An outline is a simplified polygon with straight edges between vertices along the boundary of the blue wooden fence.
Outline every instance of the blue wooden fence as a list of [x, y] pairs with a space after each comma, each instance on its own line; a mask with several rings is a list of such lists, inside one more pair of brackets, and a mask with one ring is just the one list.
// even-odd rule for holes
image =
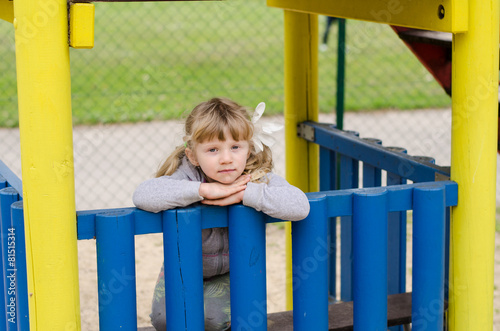
[[[301, 137], [320, 146], [320, 191], [343, 189], [375, 187], [405, 184], [409, 181], [417, 183], [449, 179], [449, 168], [436, 165], [431, 157], [413, 156], [407, 154], [405, 148], [399, 147], [385, 147], [380, 140], [372, 138], [360, 138], [358, 133], [353, 131], [344, 131], [336, 129], [334, 125], [314, 122], [304, 122], [299, 125], [298, 132]], [[406, 212], [390, 212], [388, 218], [388, 294], [405, 293], [406, 263]], [[351, 216], [342, 216], [340, 222], [340, 300], [349, 301], [353, 300], [353, 229], [354, 224]], [[333, 251], [330, 257], [329, 268], [330, 279], [329, 291], [333, 302], [337, 293], [336, 282], [336, 264], [335, 243], [331, 243]], [[445, 241], [445, 275], [447, 280], [448, 268], [449, 212], [446, 216]], [[337, 235], [336, 226], [329, 226], [330, 237], [334, 242]], [[385, 184], [381, 181], [385, 176]], [[358, 182], [361, 176], [362, 182]]]
[[[214, 207], [198, 206], [152, 214], [134, 208], [114, 210], [79, 212], [78, 217], [78, 239], [96, 239], [97, 250], [100, 329], [137, 330], [134, 236], [164, 231], [166, 290], [171, 300], [167, 300], [167, 321], [169, 330], [201, 330], [204, 324], [201, 242], [201, 229], [212, 227], [230, 227], [230, 237], [231, 275], [231, 293], [232, 327], [236, 330], [240, 329], [267, 330], [266, 315], [265, 223], [278, 221], [247, 207], [237, 205], [228, 207]], [[457, 201], [457, 185], [452, 182], [439, 182], [386, 187], [322, 192], [309, 194], [311, 213], [305, 220], [292, 223], [294, 306], [294, 330], [326, 330], [328, 325], [328, 237], [327, 228], [329, 219], [339, 216], [352, 216], [355, 229], [353, 243], [355, 264], [353, 269], [354, 323], [359, 330], [386, 328], [387, 319], [387, 222], [389, 213], [414, 210], [413, 252], [413, 310], [416, 314], [423, 309], [437, 306], [436, 318], [425, 322], [426, 330], [442, 330], [444, 300], [445, 212], [447, 206], [455, 205]], [[26, 284], [25, 278], [21, 278], [17, 263], [17, 303], [27, 302], [22, 299], [21, 286]], [[28, 311], [17, 305], [16, 311], [19, 316]], [[8, 277], [4, 275], [4, 290], [9, 289]], [[23, 328], [19, 317], [19, 330], [27, 330], [27, 323]], [[13, 205], [17, 211], [23, 211], [17, 203]], [[10, 270], [4, 262], [3, 272]], [[21, 260], [18, 252], [16, 263]]]
[[[351, 133], [339, 132], [328, 125], [305, 123], [311, 129], [305, 138], [321, 145], [321, 192], [308, 193], [312, 211], [306, 219], [292, 224], [293, 268], [294, 330], [327, 330], [329, 293], [335, 293], [335, 258], [336, 218], [341, 216], [342, 282], [341, 296], [343, 300], [354, 300], [354, 324], [356, 330], [385, 329], [387, 325], [387, 294], [404, 292], [406, 241], [406, 211], [413, 210], [413, 286], [412, 305], [414, 330], [442, 330], [445, 295], [445, 276], [447, 253], [447, 207], [457, 204], [457, 184], [449, 181], [433, 182], [437, 176], [447, 176], [447, 169], [436, 166], [427, 160], [406, 155], [402, 149], [382, 147], [377, 140], [364, 140]], [[266, 307], [265, 223], [280, 222], [241, 204], [227, 207], [195, 206], [154, 214], [133, 208], [77, 212], [78, 239], [95, 239], [97, 247], [99, 310], [100, 330], [137, 330], [134, 235], [163, 232], [167, 303], [167, 329], [172, 330], [200, 330], [204, 327], [201, 240], [201, 229], [215, 227], [230, 227], [231, 317], [233, 330], [267, 330]], [[7, 330], [28, 330], [27, 282], [22, 211], [21, 182], [0, 162], [0, 187], [0, 217], [2, 265], [0, 291], [3, 295], [0, 306], [6, 313], [0, 315], [0, 325], [5, 325]], [[423, 320], [420, 311], [433, 309], [433, 319]], [[386, 186], [381, 188], [383, 168], [386, 172]], [[360, 171], [364, 188], [357, 188]], [[407, 180], [423, 183], [405, 185]], [[359, 167], [359, 159], [363, 160], [363, 168]], [[11, 248], [15, 244], [14, 256]]]

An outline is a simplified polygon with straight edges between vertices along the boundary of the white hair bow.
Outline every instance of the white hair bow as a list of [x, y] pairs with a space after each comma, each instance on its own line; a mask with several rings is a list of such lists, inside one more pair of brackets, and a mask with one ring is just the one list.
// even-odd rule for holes
[[272, 134], [282, 129], [283, 125], [275, 123], [268, 122], [263, 124], [257, 123], [261, 117], [265, 110], [265, 104], [266, 103], [262, 102], [257, 105], [251, 121], [254, 125], [254, 135], [252, 139], [254, 143], [257, 152], [260, 152], [264, 150], [263, 144], [264, 145], [271, 147], [276, 141]]

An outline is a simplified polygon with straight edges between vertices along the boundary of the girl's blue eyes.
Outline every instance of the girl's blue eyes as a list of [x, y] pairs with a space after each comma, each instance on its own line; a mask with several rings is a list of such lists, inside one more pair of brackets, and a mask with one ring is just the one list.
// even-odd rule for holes
[[[217, 152], [218, 149], [216, 148], [212, 148], [208, 150], [211, 154], [212, 153]], [[240, 148], [240, 146], [235, 145], [237, 146], [232, 146], [231, 149], [235, 150]]]

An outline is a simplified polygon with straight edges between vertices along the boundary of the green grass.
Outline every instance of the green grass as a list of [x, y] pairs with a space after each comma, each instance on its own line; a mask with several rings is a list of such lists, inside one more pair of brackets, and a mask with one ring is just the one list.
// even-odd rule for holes
[[[283, 14], [281, 10], [266, 7], [264, 0], [234, 0], [230, 2], [186, 2], [96, 3], [95, 46], [92, 50], [71, 50], [72, 90], [72, 101], [74, 124], [147, 121], [177, 118], [199, 102], [216, 95], [227, 96], [251, 108], [264, 100], [267, 104], [267, 114], [280, 114], [283, 110]], [[351, 111], [377, 109], [407, 109], [450, 106], [449, 98], [387, 26], [353, 21], [347, 23], [348, 45], [346, 76], [346, 109]], [[13, 32], [11, 24], [0, 22], [1, 60], [0, 67], [0, 126], [17, 126], [17, 105]], [[336, 76], [336, 26], [332, 26], [330, 38], [330, 49], [319, 54], [320, 111], [331, 112], [335, 106]], [[320, 32], [323, 32], [323, 17], [320, 17]]]

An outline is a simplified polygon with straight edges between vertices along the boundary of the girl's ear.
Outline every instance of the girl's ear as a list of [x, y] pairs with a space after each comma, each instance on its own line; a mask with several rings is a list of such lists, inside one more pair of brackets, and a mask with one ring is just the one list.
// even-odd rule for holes
[[185, 151], [185, 153], [189, 161], [195, 166], [199, 166], [199, 163], [197, 161], [195, 156], [193, 152], [190, 148], [186, 148]]

